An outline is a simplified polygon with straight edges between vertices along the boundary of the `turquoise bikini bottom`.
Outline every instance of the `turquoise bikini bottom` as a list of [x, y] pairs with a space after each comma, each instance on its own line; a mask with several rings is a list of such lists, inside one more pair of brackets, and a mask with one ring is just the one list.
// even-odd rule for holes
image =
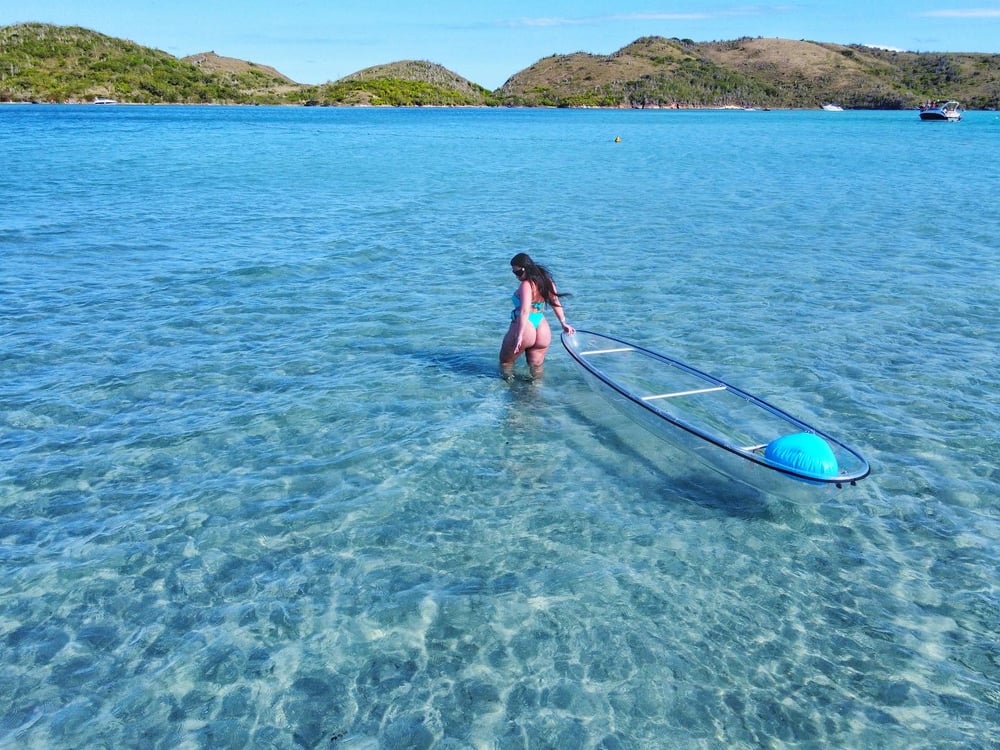
[[[534, 328], [537, 329], [544, 318], [544, 313], [540, 311], [530, 313], [528, 317], [529, 321]], [[513, 309], [511, 315], [511, 320], [516, 320], [520, 313], [520, 309]]]

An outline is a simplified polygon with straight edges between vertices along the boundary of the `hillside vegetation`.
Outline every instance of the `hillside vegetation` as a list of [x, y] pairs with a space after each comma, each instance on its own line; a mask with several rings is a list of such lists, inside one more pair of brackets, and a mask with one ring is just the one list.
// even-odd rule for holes
[[496, 100], [492, 92], [467, 80], [439, 65], [424, 61], [402, 61], [368, 68], [334, 82], [315, 87], [305, 87], [300, 95], [312, 104], [335, 105], [363, 105], [420, 106], [424, 105], [479, 106], [494, 104]]
[[778, 39], [748, 38], [725, 42], [698, 43], [688, 40], [645, 37], [606, 57], [580, 52], [548, 57], [511, 77], [498, 92], [503, 103], [514, 105], [649, 107], [748, 106], [811, 108], [830, 101], [852, 108], [887, 109], [911, 108], [928, 99], [957, 98], [969, 109], [995, 109], [1000, 103], [1000, 55], [914, 53], [890, 51], [876, 48]]
[[956, 98], [968, 109], [996, 109], [1000, 104], [1000, 55], [965, 53], [919, 53], [783, 39], [745, 38], [732, 41], [699, 43], [690, 40], [644, 37], [608, 56], [582, 52], [548, 57], [513, 75], [500, 89], [492, 92], [439, 65], [424, 61], [403, 61], [372, 67], [321, 85], [300, 84], [268, 66], [206, 52], [179, 59], [164, 52], [81, 28], [34, 23], [0, 27], [0, 101], [72, 102], [104, 97], [135, 103], [301, 104], [332, 106], [441, 106], [692, 107], [745, 106], [784, 108], [814, 108], [827, 101], [851, 108], [890, 109], [911, 108], [928, 99]]
[[290, 81], [271, 69], [246, 64], [230, 70], [205, 68], [178, 59], [164, 52], [81, 28], [34, 24], [0, 27], [0, 101], [57, 101], [90, 100], [98, 96], [111, 97], [121, 101], [143, 103], [278, 103], [284, 101]]

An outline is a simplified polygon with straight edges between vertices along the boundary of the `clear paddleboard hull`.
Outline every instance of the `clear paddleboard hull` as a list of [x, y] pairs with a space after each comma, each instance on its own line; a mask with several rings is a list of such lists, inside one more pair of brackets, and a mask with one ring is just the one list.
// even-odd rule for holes
[[760, 491], [794, 497], [852, 486], [870, 474], [870, 466], [861, 454], [838, 439], [767, 402], [724, 381], [670, 357], [617, 338], [580, 329], [573, 335], [562, 334], [562, 343], [573, 360], [579, 365], [589, 385], [620, 411], [655, 435], [724, 475]]

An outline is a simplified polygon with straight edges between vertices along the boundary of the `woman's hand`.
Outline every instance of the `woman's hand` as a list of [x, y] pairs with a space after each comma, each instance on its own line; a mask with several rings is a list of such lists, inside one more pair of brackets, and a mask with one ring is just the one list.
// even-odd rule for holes
[[562, 328], [564, 332], [570, 335], [576, 334], [575, 328], [568, 323], [568, 321], [563, 320], [565, 321], [561, 321]]

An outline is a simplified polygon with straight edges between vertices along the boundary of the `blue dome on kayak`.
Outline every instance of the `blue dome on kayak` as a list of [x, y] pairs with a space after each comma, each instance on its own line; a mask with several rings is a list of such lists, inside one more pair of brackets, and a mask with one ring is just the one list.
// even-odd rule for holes
[[767, 445], [765, 451], [765, 458], [779, 465], [820, 478], [835, 478], [839, 471], [838, 462], [829, 444], [823, 439], [815, 434], [802, 432], [787, 435], [777, 438]]

